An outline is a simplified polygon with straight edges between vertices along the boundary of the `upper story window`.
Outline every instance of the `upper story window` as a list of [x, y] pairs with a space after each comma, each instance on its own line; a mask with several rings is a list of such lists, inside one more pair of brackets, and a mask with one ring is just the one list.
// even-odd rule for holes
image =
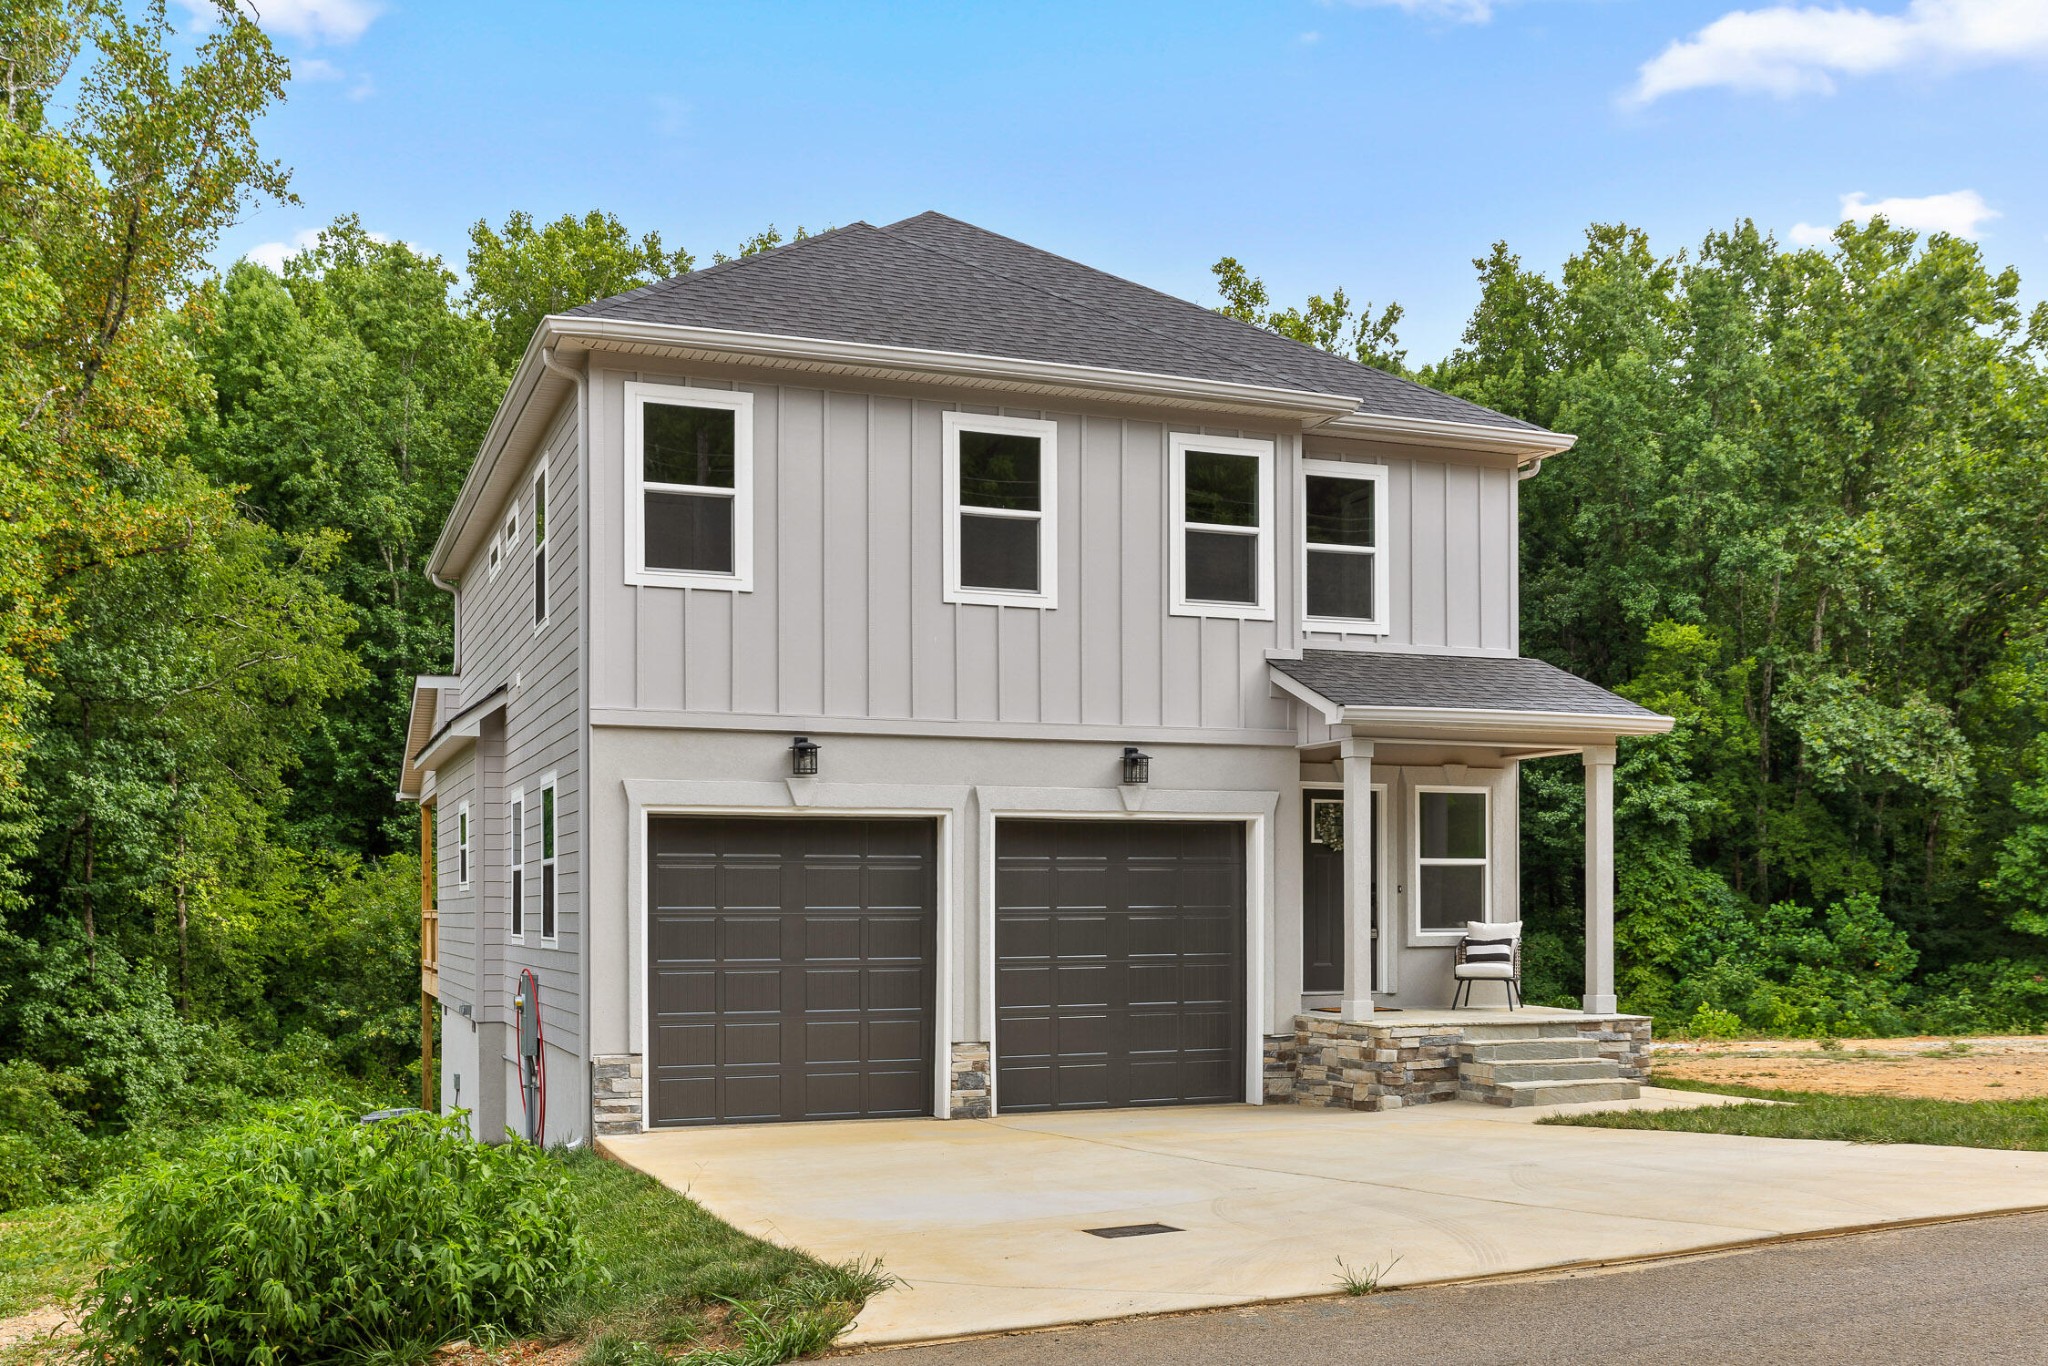
[[1169, 465], [1171, 613], [1182, 615], [1268, 620], [1272, 618], [1272, 486], [1273, 444], [1269, 441], [1174, 434], [1169, 441]]
[[624, 477], [627, 582], [747, 591], [752, 589], [753, 475], [753, 394], [676, 385], [630, 382], [625, 387]]
[[1304, 630], [1361, 634], [1383, 634], [1387, 629], [1387, 582], [1382, 554], [1386, 476], [1386, 467], [1325, 460], [1303, 460], [1302, 489], [1303, 558], [1302, 563]]
[[945, 524], [943, 528], [946, 602], [1050, 608], [1057, 606], [1057, 425], [1049, 421], [946, 412], [943, 416]]
[[1460, 933], [1467, 922], [1487, 920], [1490, 897], [1489, 792], [1485, 789], [1423, 787], [1417, 790], [1418, 869], [1417, 874], [1417, 930], [1423, 934]]
[[457, 857], [457, 880], [459, 888], [467, 889], [471, 881], [470, 857], [471, 853], [469, 804], [465, 801], [459, 804], [456, 813], [457, 837], [456, 843]]
[[534, 622], [536, 629], [545, 624], [549, 614], [548, 550], [548, 471], [544, 461], [533, 478], [534, 515], [533, 519], [534, 537]]

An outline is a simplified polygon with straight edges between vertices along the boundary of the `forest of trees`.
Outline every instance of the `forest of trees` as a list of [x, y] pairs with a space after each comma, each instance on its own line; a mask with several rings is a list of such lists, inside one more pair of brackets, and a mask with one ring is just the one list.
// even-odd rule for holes
[[[409, 812], [392, 798], [410, 678], [447, 667], [449, 603], [422, 565], [510, 372], [540, 316], [691, 267], [693, 257], [604, 213], [475, 224], [461, 272], [343, 217], [282, 269], [208, 265], [223, 230], [256, 204], [290, 200], [289, 171], [262, 156], [254, 129], [288, 90], [289, 66], [229, 3], [182, 62], [161, 8], [34, 0], [0, 14], [0, 670], [0, 1171], [15, 1166], [31, 1112], [91, 1130], [173, 1121], [325, 1079], [403, 1092], [417, 1063], [417, 879]], [[1877, 221], [1792, 251], [1745, 223], [1668, 257], [1627, 226], [1598, 226], [1555, 276], [1528, 269], [1502, 244], [1479, 263], [1480, 301], [1457, 350], [1416, 378], [1582, 439], [1523, 488], [1523, 648], [1681, 719], [1672, 736], [1626, 745], [1621, 766], [1619, 948], [1624, 1005], [1703, 1032], [2035, 1028], [2048, 1012], [2048, 308], [2023, 317], [2016, 278], [1991, 272], [1968, 240], [1914, 237]], [[1579, 780], [1569, 761], [1527, 766], [1524, 871], [1534, 997], [1577, 992]], [[1257, 278], [1228, 257], [1216, 266], [1225, 312], [1374, 364], [1403, 368], [1398, 306], [1355, 312], [1342, 292], [1276, 311]], [[772, 228], [735, 250], [774, 247]]]

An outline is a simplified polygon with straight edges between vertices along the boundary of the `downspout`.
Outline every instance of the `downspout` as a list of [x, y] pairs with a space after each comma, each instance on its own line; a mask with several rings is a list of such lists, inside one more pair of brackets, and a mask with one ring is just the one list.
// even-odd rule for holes
[[579, 834], [579, 911], [583, 917], [577, 962], [578, 994], [582, 1021], [579, 1066], [583, 1094], [578, 1108], [583, 1112], [585, 1140], [593, 1144], [597, 1138], [595, 1106], [596, 1084], [592, 1035], [591, 908], [590, 843], [591, 779], [593, 744], [589, 699], [591, 652], [589, 647], [591, 522], [589, 507], [589, 436], [587, 428], [587, 369], [571, 368], [558, 361], [553, 344], [542, 347], [539, 358], [545, 371], [572, 381], [576, 396], [576, 449], [575, 472], [578, 514], [583, 531], [578, 537], [578, 713], [578, 779], [582, 787], [582, 819]]
[[1546, 457], [1539, 456], [1528, 464], [1520, 468], [1517, 472], [1517, 481], [1526, 481], [1539, 474]]

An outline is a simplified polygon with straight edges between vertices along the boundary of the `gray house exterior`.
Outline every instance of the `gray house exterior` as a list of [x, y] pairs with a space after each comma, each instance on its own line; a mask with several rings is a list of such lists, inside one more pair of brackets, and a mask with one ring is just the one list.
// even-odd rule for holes
[[545, 319], [529, 346], [434, 553], [430, 571], [456, 599], [455, 674], [418, 680], [401, 793], [431, 807], [442, 1104], [490, 1137], [522, 1126], [517, 1028], [520, 973], [537, 981], [549, 1142], [669, 1125], [1260, 1100], [1301, 1019], [1372, 1022], [1449, 1004], [1453, 953], [1468, 921], [1518, 921], [1518, 762], [1579, 752], [1588, 791], [1588, 1013], [1612, 1016], [1612, 769], [1618, 739], [1668, 729], [1669, 720], [1518, 653], [1517, 492], [1573, 441], [934, 213], [878, 228], [859, 223]]

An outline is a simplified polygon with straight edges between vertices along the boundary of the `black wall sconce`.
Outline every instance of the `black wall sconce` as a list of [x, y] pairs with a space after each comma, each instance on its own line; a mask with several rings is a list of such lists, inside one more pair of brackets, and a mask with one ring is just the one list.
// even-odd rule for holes
[[1150, 756], [1133, 746], [1126, 746], [1123, 751], [1122, 760], [1123, 783], [1128, 784], [1144, 784], [1149, 782], [1149, 770]]
[[819, 771], [819, 744], [805, 736], [797, 736], [790, 747], [792, 776], [816, 776]]

